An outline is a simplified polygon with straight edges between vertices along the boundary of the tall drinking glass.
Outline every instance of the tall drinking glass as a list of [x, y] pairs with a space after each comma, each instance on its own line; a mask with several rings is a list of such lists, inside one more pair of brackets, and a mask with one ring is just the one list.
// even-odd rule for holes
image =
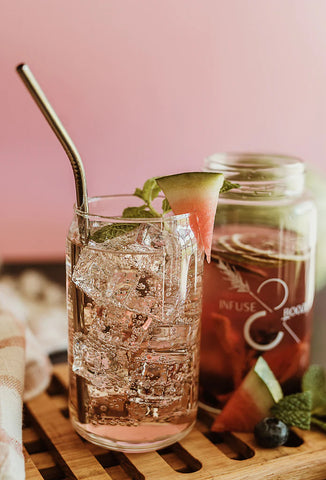
[[[140, 205], [140, 200], [133, 196], [116, 195], [89, 199], [89, 215], [76, 209], [67, 240], [67, 281], [69, 328], [70, 414], [74, 428], [87, 440], [110, 449], [128, 452], [150, 451], [170, 444], [184, 437], [192, 428], [197, 412], [200, 324], [203, 257], [189, 224], [190, 214], [158, 218], [121, 218], [124, 207]], [[87, 222], [90, 234], [87, 242], [83, 245], [78, 234], [81, 220]]]

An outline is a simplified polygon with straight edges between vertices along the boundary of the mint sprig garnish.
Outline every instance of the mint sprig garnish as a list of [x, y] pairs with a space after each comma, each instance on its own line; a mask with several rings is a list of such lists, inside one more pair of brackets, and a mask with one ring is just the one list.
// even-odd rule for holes
[[[155, 178], [149, 178], [144, 184], [142, 189], [136, 188], [134, 195], [138, 197], [144, 201], [144, 205], [140, 209], [140, 213], [149, 212], [151, 213], [153, 217], [161, 217], [162, 215], [157, 212], [152, 206], [152, 202], [159, 194], [161, 190], [156, 181]], [[142, 216], [138, 218], [143, 218]]]
[[[123, 210], [122, 215], [123, 218], [153, 218], [162, 217], [162, 215], [156, 211], [152, 205], [152, 201], [158, 196], [161, 190], [154, 178], [151, 178], [145, 182], [142, 189], [138, 188], [137, 187], [133, 195], [143, 200], [145, 204], [135, 207], [128, 207]], [[97, 243], [101, 243], [131, 231], [138, 227], [139, 223], [114, 223], [112, 224], [106, 225], [93, 233], [90, 238]], [[166, 204], [162, 206], [163, 214], [168, 212]]]
[[319, 427], [326, 432], [326, 371], [321, 365], [311, 365], [302, 377], [302, 392], [286, 396], [271, 408], [271, 414], [281, 420], [289, 426], [294, 426], [303, 429], [310, 429], [312, 425]]
[[[133, 195], [143, 200], [144, 204], [136, 207], [128, 207], [123, 210], [122, 217], [125, 218], [158, 218], [162, 217], [167, 213], [171, 211], [171, 207], [166, 197], [162, 202], [162, 215], [153, 207], [152, 203], [158, 196], [161, 191], [161, 189], [154, 178], [149, 178], [144, 184], [142, 188], [136, 188]], [[131, 231], [140, 225], [136, 223], [116, 223], [107, 225], [97, 230], [89, 238], [97, 243], [101, 243]], [[220, 191], [223, 193], [233, 188], [237, 188], [240, 186], [225, 180]]]
[[311, 419], [312, 396], [311, 391], [307, 391], [286, 396], [271, 408], [271, 414], [281, 420], [289, 426], [293, 426], [301, 428], [306, 430], [310, 429]]

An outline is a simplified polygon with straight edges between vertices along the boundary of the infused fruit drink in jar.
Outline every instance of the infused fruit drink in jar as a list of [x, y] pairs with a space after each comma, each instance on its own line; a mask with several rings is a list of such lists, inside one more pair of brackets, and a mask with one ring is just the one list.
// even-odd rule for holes
[[218, 409], [222, 407], [259, 357], [263, 356], [280, 382], [285, 393], [298, 391], [302, 375], [309, 363], [310, 344], [314, 293], [314, 260], [316, 236], [316, 214], [313, 202], [304, 188], [304, 164], [300, 160], [288, 157], [254, 154], [216, 154], [206, 160], [204, 169], [223, 172], [226, 179], [238, 184], [239, 188], [221, 195], [216, 217], [212, 246], [211, 263], [204, 266], [200, 375], [200, 402], [205, 408]]
[[[204, 254], [202, 246], [196, 239], [201, 228], [195, 212], [184, 204], [180, 209], [180, 199], [172, 195], [174, 189], [184, 194], [189, 186], [183, 186], [181, 175], [173, 181], [171, 208], [175, 205], [178, 214], [160, 215], [162, 199], [156, 198], [160, 189], [153, 179], [146, 182], [142, 190], [137, 188], [134, 196], [119, 195], [89, 199], [89, 214], [77, 210], [67, 238], [67, 279], [69, 334], [70, 397], [69, 402], [71, 420], [78, 433], [91, 442], [115, 450], [129, 452], [143, 452], [157, 449], [178, 441], [190, 431], [196, 419], [198, 396], [199, 349], [203, 260]], [[219, 188], [223, 180], [221, 175], [200, 173], [186, 175], [186, 183], [195, 188], [202, 180], [204, 191], [203, 196], [214, 197], [211, 210], [211, 237]], [[79, 234], [81, 219], [89, 232], [87, 241], [82, 241]], [[162, 177], [162, 190], [169, 190], [170, 177]], [[170, 209], [165, 200], [162, 211]]]

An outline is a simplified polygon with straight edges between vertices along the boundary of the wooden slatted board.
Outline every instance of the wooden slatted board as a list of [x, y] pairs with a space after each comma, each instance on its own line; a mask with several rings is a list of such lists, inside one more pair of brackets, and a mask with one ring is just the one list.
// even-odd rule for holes
[[276, 479], [281, 480], [326, 480], [326, 434], [316, 431], [306, 432], [299, 430], [294, 431], [287, 445], [276, 449], [262, 449], [256, 446], [252, 434], [212, 434], [209, 430], [211, 419], [205, 412], [200, 413], [196, 426], [190, 434], [181, 441], [169, 447], [156, 452], [137, 454], [126, 454], [110, 451], [86, 442], [75, 433], [68, 418], [67, 399], [68, 376], [66, 363], [55, 366], [52, 384], [47, 391], [25, 405], [23, 436], [27, 480], [64, 480], [68, 479], [113, 480], [246, 480]]

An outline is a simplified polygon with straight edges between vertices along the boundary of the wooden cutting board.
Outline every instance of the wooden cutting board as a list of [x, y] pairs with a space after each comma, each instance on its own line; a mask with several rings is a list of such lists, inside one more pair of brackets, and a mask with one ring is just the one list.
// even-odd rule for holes
[[257, 446], [252, 434], [210, 434], [209, 429], [211, 418], [204, 412], [200, 413], [196, 426], [190, 434], [181, 441], [167, 448], [156, 452], [137, 454], [126, 454], [109, 451], [86, 442], [75, 433], [68, 418], [67, 399], [68, 373], [66, 364], [55, 365], [52, 383], [47, 391], [25, 405], [23, 436], [27, 480], [63, 480], [67, 479], [110, 480], [236, 480], [326, 480], [326, 434], [316, 431], [307, 432], [295, 429], [287, 445], [276, 449], [262, 449]]

